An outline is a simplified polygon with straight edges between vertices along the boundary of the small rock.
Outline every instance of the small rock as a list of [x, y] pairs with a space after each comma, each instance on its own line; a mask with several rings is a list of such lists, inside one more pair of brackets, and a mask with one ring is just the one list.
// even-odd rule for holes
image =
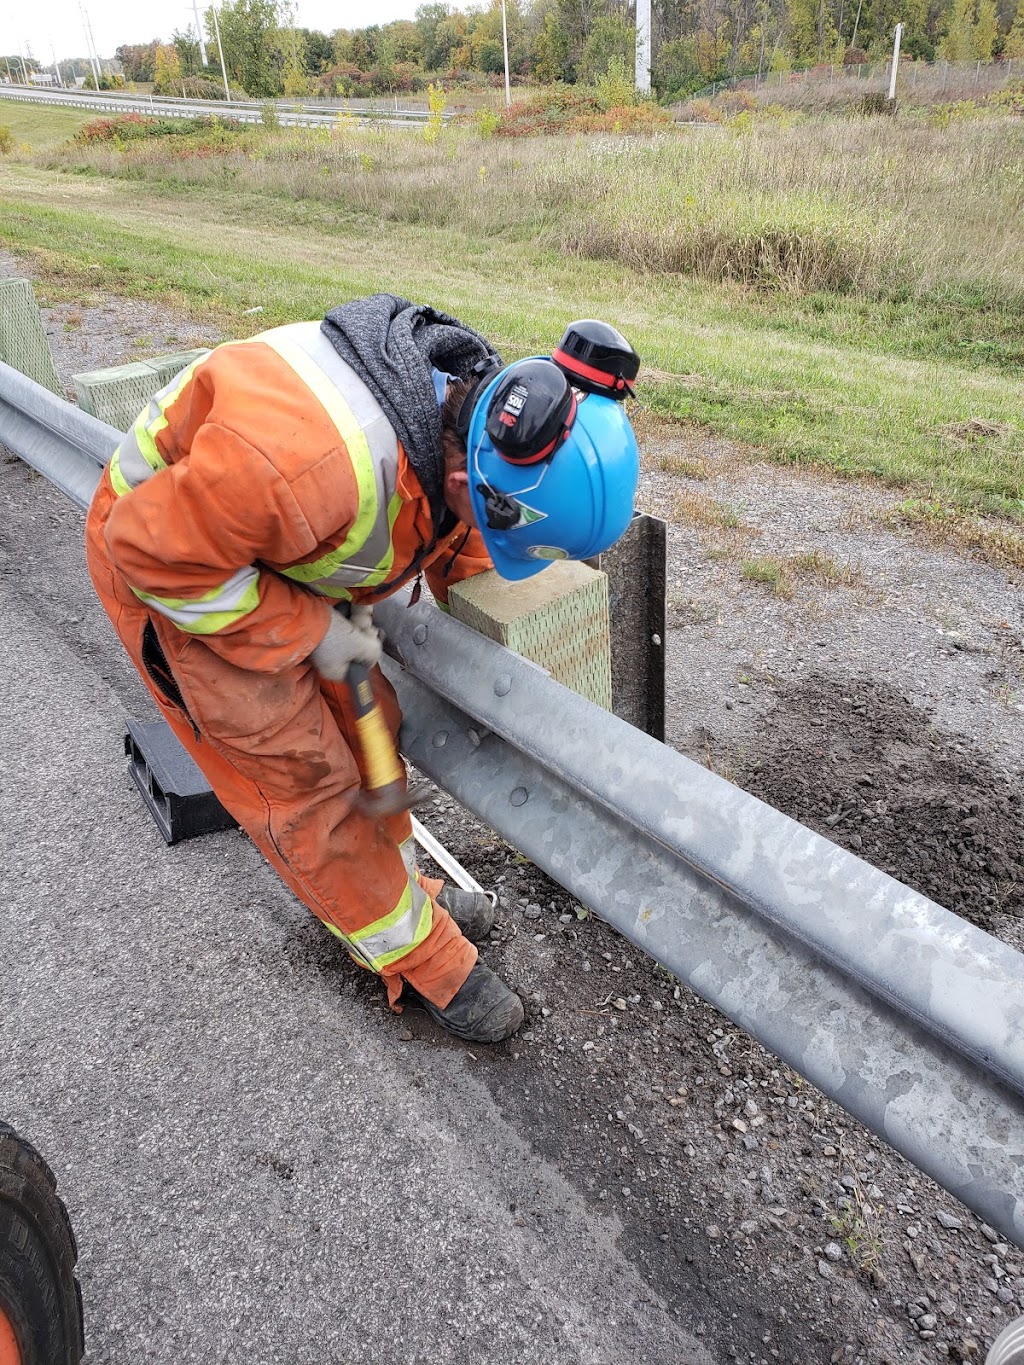
[[537, 920], [541, 918], [542, 911], [540, 906], [536, 904], [528, 904], [524, 910], [524, 918], [531, 920]]
[[740, 1231], [746, 1235], [749, 1236], [756, 1232], [758, 1226], [755, 1220], [746, 1220], [740, 1224]]
[[1000, 1285], [996, 1291], [996, 1295], [1000, 1302], [1007, 1304], [1013, 1302], [1014, 1296], [1013, 1292], [1006, 1285]]
[[718, 1225], [713, 1224], [706, 1227], [706, 1235], [712, 1240], [717, 1240], [721, 1238], [722, 1233]]
[[986, 1224], [982, 1224], [980, 1230], [985, 1239], [994, 1244], [1000, 1240], [998, 1235], [993, 1228]]
[[817, 1270], [819, 1275], [823, 1278], [829, 1278], [832, 1274], [832, 1268], [828, 1261], [822, 1259], [818, 1259], [817, 1264]]
[[592, 1041], [588, 1041], [583, 1042], [582, 1049], [585, 1052], [591, 1051], [596, 1048], [596, 1044]]
[[948, 1213], [943, 1210], [936, 1211], [935, 1217], [942, 1227], [948, 1230], [958, 1230], [962, 1229], [963, 1225], [962, 1221], [954, 1215]]
[[744, 1135], [748, 1131], [746, 1122], [741, 1119], [737, 1118], [732, 1120], [731, 1126], [735, 1130]]
[[931, 1313], [925, 1313], [919, 1317], [917, 1325], [919, 1329], [928, 1330], [934, 1329], [938, 1320], [935, 1315]]
[[837, 1262], [841, 1259], [843, 1254], [841, 1246], [836, 1241], [831, 1241], [824, 1246], [824, 1254], [827, 1259], [833, 1262]]
[[616, 1010], [623, 1011], [627, 1009], [627, 1001], [621, 997], [616, 999], [612, 1002]]

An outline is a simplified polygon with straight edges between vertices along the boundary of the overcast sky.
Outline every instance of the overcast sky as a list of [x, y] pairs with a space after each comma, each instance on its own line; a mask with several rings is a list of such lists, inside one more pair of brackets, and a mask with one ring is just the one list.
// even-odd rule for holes
[[[37, 0], [32, 4], [16, 7], [13, 2], [0, 7], [0, 52], [15, 53], [30, 43], [32, 55], [43, 64], [51, 60], [51, 42], [59, 58], [86, 55], [84, 30], [78, 0]], [[83, 0], [100, 57], [112, 57], [116, 47], [123, 43], [146, 42], [156, 37], [168, 41], [175, 28], [184, 31], [190, 23], [195, 27], [193, 9], [188, 0], [169, 0], [161, 6], [139, 5], [136, 0]], [[412, 17], [421, 0], [375, 0], [371, 8], [364, 0], [297, 0], [297, 21], [300, 26], [330, 31]], [[197, 0], [200, 15], [209, 3]]]

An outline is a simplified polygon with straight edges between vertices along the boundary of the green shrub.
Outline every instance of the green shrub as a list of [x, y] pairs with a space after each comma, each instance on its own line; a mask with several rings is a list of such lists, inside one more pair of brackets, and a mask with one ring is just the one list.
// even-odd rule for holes
[[620, 53], [610, 59], [606, 72], [596, 80], [597, 98], [606, 110], [614, 108], [624, 108], [635, 104], [637, 100], [634, 77], [627, 69], [626, 61]]
[[7, 125], [0, 125], [0, 155], [9, 155], [14, 149], [14, 137], [12, 129]]
[[500, 121], [499, 115], [493, 109], [481, 108], [476, 115], [476, 125], [481, 137], [490, 137], [494, 135], [498, 128]]
[[269, 131], [277, 131], [280, 127], [280, 121], [278, 109], [275, 103], [268, 99], [261, 104], [261, 122], [263, 127]]

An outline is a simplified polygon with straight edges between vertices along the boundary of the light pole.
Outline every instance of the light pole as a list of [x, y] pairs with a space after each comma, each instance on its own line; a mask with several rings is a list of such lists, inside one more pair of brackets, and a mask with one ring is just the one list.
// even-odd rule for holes
[[504, 65], [506, 108], [511, 106], [508, 45], [506, 0], [502, 0], [502, 18], [503, 40]]
[[207, 62], [207, 54], [203, 30], [200, 24], [197, 0], [193, 0], [193, 10], [195, 18], [202, 67], [206, 68]]
[[216, 6], [211, 4], [211, 11], [213, 18], [216, 40], [222, 73], [226, 102], [230, 103], [230, 93], [228, 80], [224, 58]]
[[100, 86], [100, 74], [98, 62], [94, 50], [94, 46], [91, 34], [91, 28], [88, 17], [81, 0], [79, 0], [79, 7], [82, 19], [87, 45], [87, 53], [93, 73], [96, 90], [99, 94]]

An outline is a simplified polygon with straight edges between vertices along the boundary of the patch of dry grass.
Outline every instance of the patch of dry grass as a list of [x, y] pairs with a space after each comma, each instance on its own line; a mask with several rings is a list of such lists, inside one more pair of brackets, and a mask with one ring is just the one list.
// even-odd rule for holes
[[745, 559], [741, 566], [741, 576], [743, 580], [768, 587], [776, 597], [787, 599], [793, 596], [793, 578], [789, 562], [778, 556], [766, 555]]
[[700, 457], [694, 458], [672, 450], [659, 451], [651, 457], [651, 462], [658, 471], [702, 481], [710, 477], [710, 469], [706, 460]]
[[884, 518], [889, 524], [911, 528], [935, 544], [950, 547], [966, 553], [978, 560], [1000, 569], [1024, 570], [1024, 533], [1012, 522], [996, 517], [974, 516], [945, 503], [916, 498], [907, 500], [890, 509]]
[[751, 535], [755, 529], [743, 525], [736, 510], [729, 505], [721, 503], [704, 493], [694, 490], [684, 490], [674, 497], [671, 507], [671, 519], [681, 524], [692, 526], [702, 531], [717, 530], [743, 531]]
[[788, 599], [793, 596], [798, 579], [814, 578], [826, 588], [854, 586], [859, 580], [857, 572], [849, 565], [840, 563], [832, 556], [818, 549], [785, 556], [769, 555], [746, 558], [741, 565], [742, 580], [768, 587], [778, 598]]
[[831, 555], [818, 549], [801, 552], [789, 557], [789, 562], [797, 575], [817, 578], [825, 587], [853, 587], [859, 580], [859, 575], [851, 565], [840, 562]]

